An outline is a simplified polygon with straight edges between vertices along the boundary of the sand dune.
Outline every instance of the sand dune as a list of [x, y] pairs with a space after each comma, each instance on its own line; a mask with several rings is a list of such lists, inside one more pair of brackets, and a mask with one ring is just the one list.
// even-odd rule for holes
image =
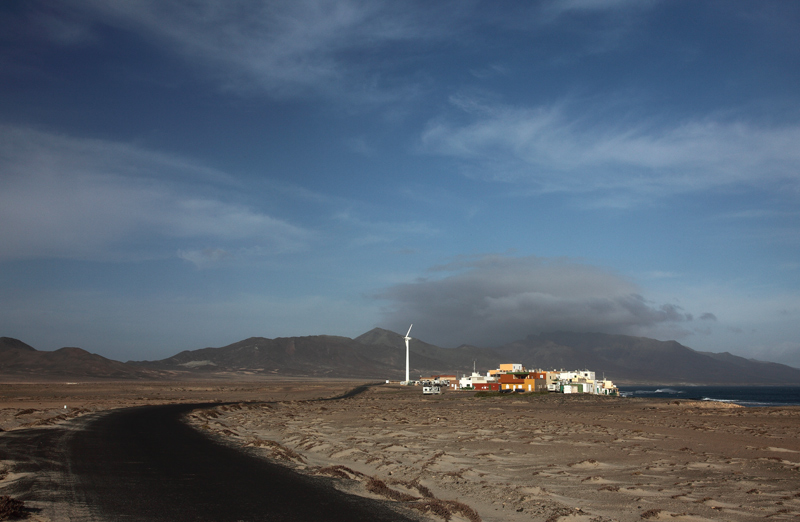
[[[366, 496], [392, 499], [431, 520], [536, 521], [635, 521], [646, 520], [701, 521], [798, 520], [800, 507], [800, 407], [744, 408], [718, 403], [649, 399], [622, 399], [574, 395], [514, 396], [479, 398], [470, 393], [451, 392], [441, 396], [424, 397], [419, 388], [380, 386], [346, 400], [305, 402], [301, 399], [333, 396], [354, 386], [346, 382], [253, 382], [157, 383], [0, 385], [0, 429], [7, 430], [52, 426], [98, 410], [147, 404], [218, 401], [238, 403], [193, 412], [189, 421], [222, 441], [309, 473], [333, 478], [342, 489]], [[0, 461], [0, 496], [19, 479], [14, 462]], [[49, 508], [46, 501], [28, 503], [35, 508]]]
[[[380, 481], [411, 508], [428, 497], [467, 505], [475, 514], [450, 511], [451, 520], [531, 520], [554, 521], [713, 520], [742, 521], [767, 517], [771, 520], [796, 520], [800, 513], [800, 459], [793, 455], [799, 451], [800, 408], [770, 408], [748, 409], [721, 403], [551, 395], [476, 398], [473, 394], [453, 392], [434, 397], [423, 397], [419, 389], [382, 386], [348, 400], [313, 402], [288, 401], [267, 405], [248, 404], [218, 407], [212, 422], [207, 412], [196, 412], [190, 421], [234, 444], [245, 446], [306, 472], [341, 477], [340, 487], [367, 495], [380, 495], [369, 481]], [[253, 440], [271, 440], [276, 447], [254, 446]]]

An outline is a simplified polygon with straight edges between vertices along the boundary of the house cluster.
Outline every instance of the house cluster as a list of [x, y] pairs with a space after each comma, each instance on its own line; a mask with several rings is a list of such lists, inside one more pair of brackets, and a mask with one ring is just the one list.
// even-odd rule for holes
[[470, 375], [459, 378], [455, 375], [439, 375], [420, 379], [418, 383], [422, 385], [424, 394], [439, 393], [444, 386], [452, 390], [471, 390], [513, 392], [541, 392], [580, 393], [604, 395], [618, 395], [618, 391], [613, 382], [604, 378], [600, 380], [596, 379], [595, 371], [585, 370], [566, 371], [562, 370], [528, 370], [521, 364], [512, 363], [508, 364], [500, 364], [499, 368], [488, 371], [485, 375], [474, 371]]

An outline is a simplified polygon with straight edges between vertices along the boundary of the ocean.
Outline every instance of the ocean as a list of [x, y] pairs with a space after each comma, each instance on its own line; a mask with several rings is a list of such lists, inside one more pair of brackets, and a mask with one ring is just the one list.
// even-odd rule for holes
[[729, 402], [748, 407], [760, 407], [800, 405], [800, 386], [648, 386], [627, 385], [618, 387], [621, 396], [636, 397], [654, 397]]

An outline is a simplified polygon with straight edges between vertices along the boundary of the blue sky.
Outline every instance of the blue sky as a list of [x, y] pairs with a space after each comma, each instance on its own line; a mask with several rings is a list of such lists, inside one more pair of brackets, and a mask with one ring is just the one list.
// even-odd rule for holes
[[359, 335], [378, 325], [401, 333], [413, 322], [416, 337], [435, 344], [493, 346], [541, 332], [556, 330], [597, 331], [673, 339], [699, 350], [731, 353], [800, 366], [800, 15], [797, 2], [573, 0], [532, 2], [231, 1], [77, 0], [66, 3], [15, 0], [0, 3], [0, 335], [18, 338], [42, 350], [74, 345], [119, 360], [158, 359], [186, 349], [225, 345], [252, 336]]

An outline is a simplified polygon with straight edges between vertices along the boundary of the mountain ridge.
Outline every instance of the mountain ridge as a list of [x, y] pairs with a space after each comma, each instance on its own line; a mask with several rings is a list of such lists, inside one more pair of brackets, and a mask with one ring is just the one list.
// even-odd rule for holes
[[158, 378], [162, 376], [157, 372], [133, 366], [98, 355], [76, 347], [64, 347], [51, 352], [38, 350], [17, 339], [6, 337], [0, 337], [0, 375], [15, 380], [46, 380], [58, 378], [81, 379], [117, 379], [121, 380]]
[[[402, 379], [405, 373], [405, 347], [402, 335], [382, 328], [375, 328], [355, 338], [327, 335], [275, 338], [253, 337], [225, 346], [186, 350], [161, 360], [118, 362], [73, 346], [49, 352], [39, 351], [16, 338], [0, 337], [0, 378], [162, 379], [221, 378], [233, 376], [345, 378], [374, 379]], [[416, 339], [410, 342], [411, 375], [470, 373], [474, 367], [483, 372], [505, 362], [521, 363], [530, 369], [589, 369], [620, 384], [800, 384], [800, 369], [781, 364], [743, 358], [729, 353], [699, 352], [674, 341], [661, 341], [644, 337], [597, 333], [549, 332], [537, 334], [494, 348], [483, 348], [467, 345], [451, 348], [444, 348]]]
[[673, 340], [663, 341], [642, 337], [595, 333], [553, 332], [530, 335], [523, 340], [505, 344], [497, 350], [508, 357], [527, 357], [535, 359], [544, 369], [555, 368], [573, 368], [575, 360], [582, 360], [587, 368], [599, 372], [606, 372], [612, 379], [614, 375], [624, 376], [616, 380], [677, 384], [681, 383], [690, 384], [773, 384], [800, 383], [800, 370], [786, 365], [751, 360], [730, 354], [712, 354], [696, 351]]

